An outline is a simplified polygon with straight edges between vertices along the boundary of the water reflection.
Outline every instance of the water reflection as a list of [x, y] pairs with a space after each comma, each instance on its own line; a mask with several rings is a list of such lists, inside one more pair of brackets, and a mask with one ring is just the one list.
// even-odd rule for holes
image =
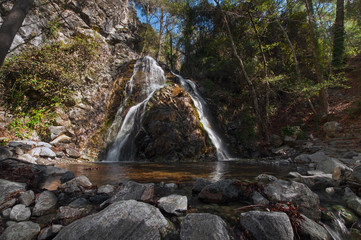
[[130, 179], [139, 182], [192, 182], [196, 178], [205, 178], [213, 181], [217, 181], [221, 179], [230, 179], [251, 180], [259, 174], [264, 173], [274, 175], [281, 178], [286, 176], [288, 172], [294, 170], [295, 166], [278, 167], [270, 165], [258, 165], [245, 163], [241, 161], [227, 161], [223, 162], [219, 161], [218, 162], [196, 163], [151, 163], [119, 162], [105, 163], [107, 162], [83, 164], [57, 165], [73, 172], [76, 176], [85, 175], [96, 185], [111, 184], [117, 184], [124, 180]]

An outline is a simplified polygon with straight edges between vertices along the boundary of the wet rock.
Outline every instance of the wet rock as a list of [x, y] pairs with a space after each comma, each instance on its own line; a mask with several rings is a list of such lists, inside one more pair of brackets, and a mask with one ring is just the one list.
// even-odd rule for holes
[[192, 191], [192, 192], [197, 193], [201, 192], [202, 189], [206, 186], [211, 184], [212, 183], [208, 180], [203, 178], [197, 178], [193, 186]]
[[318, 162], [316, 166], [316, 170], [322, 171], [326, 173], [333, 173], [336, 167], [338, 167], [343, 170], [349, 171], [353, 171], [351, 169], [344, 164], [338, 160], [334, 158], [329, 158], [329, 159], [322, 161]]
[[93, 186], [89, 179], [86, 176], [82, 175], [70, 180], [70, 181], [64, 183], [59, 187], [62, 189], [66, 192], [68, 193], [77, 192], [85, 192], [85, 190], [90, 188]]
[[106, 185], [100, 186], [97, 191], [98, 194], [110, 194], [114, 192], [115, 191], [115, 187], [112, 185], [108, 184]]
[[269, 203], [269, 202], [263, 195], [256, 191], [254, 191], [252, 195], [252, 200], [254, 204], [259, 205], [257, 204], [268, 205]]
[[[15, 196], [17, 192], [24, 192], [26, 187], [26, 184], [24, 183], [20, 183], [8, 181], [9, 180], [0, 179], [0, 209], [2, 209], [7, 208], [4, 206], [8, 206], [10, 202], [14, 202], [14, 205], [16, 200], [15, 200], [13, 195], [15, 194]], [[9, 199], [10, 197], [10, 201], [8, 201]]]
[[24, 154], [20, 156], [18, 156], [18, 159], [22, 160], [29, 163], [36, 164], [37, 162], [37, 158], [32, 156], [29, 154]]
[[60, 180], [62, 184], [71, 180], [75, 178], [75, 176], [73, 172], [68, 171], [66, 172], [61, 176]]
[[166, 212], [171, 214], [180, 215], [181, 212], [185, 212], [187, 209], [187, 197], [173, 194], [173, 195], [168, 196], [160, 198], [158, 201], [158, 206]]
[[13, 154], [12, 153], [8, 148], [0, 146], [0, 161], [4, 159], [12, 157]]
[[29, 240], [33, 239], [37, 236], [40, 231], [40, 226], [39, 224], [28, 221], [25, 222], [15, 223], [10, 226], [6, 228], [2, 235], [0, 236], [0, 240]]
[[331, 137], [335, 137], [342, 129], [342, 128], [339, 123], [335, 121], [330, 121], [332, 122], [327, 122], [323, 125], [322, 129], [326, 136]]
[[66, 225], [76, 220], [89, 214], [92, 209], [92, 208], [88, 202], [86, 200], [86, 203], [78, 204], [80, 203], [73, 202], [67, 206], [63, 206], [59, 208], [58, 213], [56, 218], [63, 224]]
[[58, 200], [56, 196], [53, 192], [48, 191], [44, 191], [37, 197], [35, 201], [35, 205], [33, 209], [33, 215], [37, 216], [41, 216], [52, 212], [55, 211], [55, 210], [57, 203]]
[[37, 157], [38, 156], [43, 157], [47, 158], [45, 157], [55, 158], [56, 156], [56, 155], [50, 148], [44, 147], [37, 147], [33, 149], [32, 149], [30, 153], [33, 157]]
[[359, 165], [354, 168], [353, 169], [352, 177], [359, 183], [361, 183], [361, 165]]
[[161, 239], [161, 235], [164, 237], [171, 228], [168, 222], [163, 216], [158, 209], [148, 204], [131, 200], [114, 202], [103, 210], [97, 213], [78, 220], [63, 228], [53, 240], [85, 239], [92, 239], [94, 240], [107, 238], [108, 239], [126, 239], [149, 240]]
[[343, 158], [350, 159], [354, 158], [352, 157], [357, 157], [359, 154], [357, 152], [353, 151], [348, 151], [350, 152], [346, 152], [343, 156]]
[[320, 171], [308, 171], [307, 173], [310, 175], [304, 176], [297, 172], [291, 172], [289, 173], [289, 177], [293, 178], [294, 181], [302, 183], [308, 186], [310, 189], [315, 190], [323, 190], [329, 187], [333, 187], [335, 186], [335, 182], [332, 176], [332, 174], [325, 174], [324, 172]]
[[314, 193], [304, 184], [292, 181], [277, 180], [270, 183], [264, 188], [264, 192], [269, 200], [274, 201], [291, 202], [295, 204], [295, 205], [299, 205], [299, 209], [301, 213], [314, 220], [318, 220], [320, 218], [319, 201], [318, 195]]
[[152, 201], [152, 200], [154, 196], [154, 184], [152, 183], [146, 184], [142, 184], [132, 181], [126, 181], [126, 182], [122, 184], [114, 195], [110, 200], [111, 204], [112, 203], [122, 200], [128, 200], [132, 199], [133, 200], [148, 201]]
[[39, 235], [37, 239], [40, 240], [46, 240], [53, 239], [55, 236], [63, 227], [62, 225], [53, 225], [51, 226], [46, 228], [42, 230], [42, 231]]
[[31, 209], [22, 204], [17, 204], [19, 205], [15, 205], [11, 210], [10, 215], [10, 219], [18, 222], [23, 221], [28, 221], [31, 215]]
[[269, 212], [253, 211], [249, 211], [251, 212], [242, 213], [240, 218], [240, 222], [243, 228], [249, 231], [253, 239], [258, 240], [292, 240], [294, 237], [292, 226], [288, 217], [286, 213], [280, 212]]
[[207, 213], [191, 213], [186, 216], [183, 221], [181, 226], [180, 239], [183, 240], [226, 240], [230, 239], [227, 229], [227, 226], [223, 219], [219, 216]]
[[352, 192], [352, 190], [347, 187], [345, 190], [344, 200], [346, 204], [346, 206], [353, 210], [356, 213], [360, 216], [361, 216], [361, 200], [357, 195]]
[[48, 129], [50, 133], [50, 137], [52, 141], [53, 140], [59, 136], [60, 135], [64, 133], [66, 133], [66, 128], [63, 126], [50, 126]]
[[77, 150], [68, 148], [66, 150], [66, 154], [71, 158], [80, 158], [81, 155]]
[[235, 184], [236, 181], [227, 179], [228, 180], [222, 180], [212, 184], [208, 185], [202, 189], [198, 196], [201, 200], [205, 202], [216, 203], [223, 203], [237, 200], [238, 199], [240, 194], [240, 190]]
[[267, 184], [277, 180], [277, 178], [271, 175], [265, 174], [261, 174], [259, 175], [255, 178], [258, 183], [263, 184]]
[[326, 229], [314, 221], [301, 214], [301, 215], [303, 218], [303, 220], [300, 220], [300, 225], [298, 233], [300, 234], [301, 238], [302, 239], [321, 240], [330, 240], [331, 238]]
[[34, 204], [35, 199], [35, 195], [33, 191], [31, 190], [28, 191], [20, 193], [19, 201], [20, 203], [25, 205], [26, 206], [30, 206], [33, 202]]

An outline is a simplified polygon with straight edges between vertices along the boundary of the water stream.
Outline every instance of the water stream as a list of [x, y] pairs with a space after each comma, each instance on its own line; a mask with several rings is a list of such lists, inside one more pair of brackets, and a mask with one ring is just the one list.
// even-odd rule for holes
[[[145, 110], [148, 103], [156, 91], [164, 87], [166, 80], [163, 70], [153, 58], [149, 57], [145, 57], [137, 61], [134, 70], [133, 75], [127, 84], [124, 94], [125, 98], [118, 110], [115, 119], [108, 131], [107, 142], [110, 146], [105, 161], [109, 162], [118, 161], [134, 161], [135, 149], [134, 138], [142, 127], [142, 122]], [[197, 110], [201, 122], [217, 152], [218, 160], [230, 160], [231, 157], [220, 136], [216, 131], [211, 121], [211, 117], [204, 100], [199, 93], [194, 82], [179, 75], [175, 74], [178, 78], [185, 91], [190, 95]], [[138, 103], [132, 106], [123, 119], [124, 110], [129, 103], [130, 99], [135, 91], [137, 91], [137, 99]], [[134, 90], [136, 86], [141, 86], [141, 89]]]

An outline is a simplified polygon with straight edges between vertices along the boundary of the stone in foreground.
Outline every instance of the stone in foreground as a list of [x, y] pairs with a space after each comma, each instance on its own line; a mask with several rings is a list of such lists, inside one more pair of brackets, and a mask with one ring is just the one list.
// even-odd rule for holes
[[180, 237], [181, 240], [229, 240], [230, 238], [226, 226], [226, 224], [222, 218], [216, 215], [211, 214], [207, 213], [193, 213], [187, 215], [184, 219], [182, 223]]
[[240, 220], [242, 227], [248, 230], [254, 240], [293, 240], [294, 236], [292, 226], [288, 217], [286, 213], [280, 212], [269, 212], [253, 211], [249, 212], [243, 213], [242, 212]]
[[54, 239], [57, 240], [67, 240], [90, 239], [94, 240], [111, 239], [136, 240], [157, 240], [166, 234], [172, 228], [166, 219], [158, 209], [151, 205], [133, 200], [128, 200], [126, 201], [120, 201], [112, 204], [103, 210], [97, 213], [78, 220], [63, 228]]
[[187, 209], [187, 198], [188, 197], [184, 196], [174, 194], [172, 195], [160, 198], [158, 202], [158, 206], [166, 212], [169, 213], [177, 215], [180, 215], [180, 213], [186, 211]]
[[0, 237], [0, 240], [28, 240], [33, 239], [37, 236], [40, 231], [40, 225], [29, 221], [26, 222], [14, 223], [6, 229]]

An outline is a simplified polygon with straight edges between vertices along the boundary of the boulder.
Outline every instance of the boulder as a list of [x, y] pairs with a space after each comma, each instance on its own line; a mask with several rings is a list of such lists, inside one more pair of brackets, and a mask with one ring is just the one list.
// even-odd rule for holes
[[152, 200], [154, 196], [154, 184], [152, 183], [146, 184], [142, 184], [132, 181], [125, 181], [119, 188], [114, 195], [110, 200], [111, 204], [112, 203], [122, 200], [128, 200], [133, 199], [131, 200], [148, 201], [152, 201]]
[[246, 212], [241, 214], [240, 220], [241, 226], [249, 232], [254, 240], [293, 240], [294, 235], [291, 223], [286, 213], [280, 212], [269, 212], [255, 211]]
[[35, 147], [36, 147], [37, 143], [35, 141], [31, 141], [26, 140], [22, 141], [13, 141], [8, 143], [8, 146], [11, 147], [15, 148], [18, 147], [25, 151], [28, 151]]
[[4, 209], [5, 207], [5, 205], [10, 204], [7, 202], [12, 201], [15, 203], [14, 200], [15, 200], [13, 195], [19, 192], [24, 192], [26, 187], [26, 184], [24, 183], [20, 183], [8, 181], [9, 180], [0, 179], [0, 209]]
[[107, 184], [108, 185], [103, 185], [98, 188], [97, 191], [98, 194], [110, 194], [114, 192], [115, 191], [115, 187], [113, 185]]
[[254, 191], [252, 195], [252, 200], [254, 204], [259, 205], [257, 204], [268, 205], [269, 203], [269, 201], [261, 194], [257, 191]]
[[161, 236], [164, 236], [172, 229], [170, 225], [158, 209], [148, 204], [131, 200], [119, 201], [112, 204], [103, 210], [97, 213], [80, 219], [63, 228], [53, 240], [90, 239], [95, 240], [100, 239], [149, 240], [157, 240], [161, 239]]
[[227, 228], [227, 226], [223, 219], [219, 216], [207, 213], [191, 213], [186, 216], [183, 221], [181, 226], [180, 239], [183, 240], [226, 240], [230, 239]]
[[50, 137], [52, 141], [53, 140], [60, 135], [66, 133], [66, 128], [63, 126], [50, 126], [48, 129], [50, 133]]
[[11, 208], [7, 208], [3, 210], [2, 211], [1, 213], [4, 218], [10, 218], [10, 216]]
[[45, 142], [37, 142], [36, 146], [39, 147], [43, 147], [50, 148], [54, 147], [50, 144]]
[[171, 214], [180, 215], [181, 212], [185, 212], [187, 209], [187, 197], [174, 194], [172, 195], [160, 198], [158, 201], [158, 206], [166, 212]]
[[37, 158], [32, 156], [29, 154], [25, 154], [18, 156], [18, 159], [22, 160], [29, 163], [36, 164], [37, 162]]
[[56, 207], [58, 199], [54, 193], [49, 191], [44, 191], [37, 197], [35, 201], [35, 205], [33, 209], [33, 215], [38, 216], [40, 216], [48, 214], [54, 211]]
[[35, 195], [33, 191], [31, 190], [28, 191], [20, 193], [19, 201], [20, 203], [25, 205], [26, 206], [30, 206], [35, 200]]
[[361, 216], [361, 198], [360, 198], [355, 194], [352, 191], [352, 190], [347, 187], [345, 190], [344, 200], [346, 204], [346, 206], [355, 212], [359, 216]]
[[56, 155], [50, 148], [44, 147], [37, 147], [33, 149], [32, 149], [30, 153], [31, 156], [36, 157], [41, 156], [39, 157], [43, 157], [47, 158], [45, 157], [55, 158], [56, 156]]
[[359, 165], [354, 168], [353, 169], [352, 177], [359, 183], [361, 183], [361, 165]]
[[223, 203], [237, 200], [238, 199], [240, 194], [240, 190], [238, 186], [236, 186], [235, 182], [237, 181], [228, 179], [226, 180], [221, 180], [217, 182], [208, 185], [204, 187], [198, 196], [200, 200], [205, 201], [203, 202], [218, 203]]
[[67, 148], [66, 150], [66, 154], [71, 158], [80, 158], [81, 154], [76, 150], [75, 149]]
[[46, 240], [53, 239], [55, 236], [63, 227], [62, 225], [53, 225], [51, 226], [46, 228], [42, 230], [37, 239], [40, 240]]
[[326, 160], [318, 162], [316, 166], [316, 170], [322, 171], [325, 173], [330, 173], [332, 174], [334, 172], [335, 168], [339, 167], [340, 169], [348, 171], [352, 171], [352, 169], [351, 169], [344, 164], [340, 161], [334, 158], [329, 158]]
[[272, 136], [271, 134], [270, 141], [270, 142], [272, 146], [277, 148], [281, 146], [283, 144], [283, 140], [282, 139], [279, 135], [273, 134]]
[[203, 178], [197, 178], [193, 186], [192, 191], [192, 192], [197, 193], [201, 192], [202, 189], [206, 186], [211, 184], [212, 183], [208, 180]]
[[13, 154], [12, 153], [8, 148], [0, 146], [0, 161], [4, 159], [12, 157]]
[[28, 221], [25, 222], [15, 223], [10, 226], [6, 228], [2, 235], [0, 236], [0, 240], [29, 240], [33, 239], [37, 236], [40, 231], [40, 226], [39, 224]]
[[75, 178], [75, 176], [73, 172], [67, 171], [61, 176], [60, 180], [62, 184], [71, 180]]
[[314, 220], [320, 219], [320, 215], [321, 213], [319, 209], [319, 204], [320, 202], [318, 196], [314, 193], [304, 184], [292, 181], [277, 180], [270, 183], [264, 188], [264, 192], [269, 200], [274, 201], [291, 202], [298, 206], [301, 213]]
[[70, 143], [72, 142], [72, 138], [64, 134], [63, 134], [59, 136], [49, 143], [51, 144], [57, 146], [55, 145], [64, 144]]
[[66, 192], [68, 193], [79, 192], [83, 192], [87, 189], [91, 188], [93, 186], [89, 179], [86, 176], [82, 175], [70, 180], [70, 181], [64, 183], [59, 187], [62, 189]]
[[22, 221], [26, 221], [30, 219], [31, 213], [31, 209], [22, 204], [17, 204], [19, 205], [15, 205], [11, 210], [10, 215], [10, 219], [18, 222]]
[[320, 240], [331, 240], [331, 237], [325, 228], [324, 228], [320, 225], [314, 221], [301, 214], [304, 220], [300, 220], [300, 225], [298, 230], [299, 236], [300, 234], [301, 239]]
[[277, 180], [277, 178], [271, 175], [265, 174], [262, 174], [258, 175], [255, 179], [258, 183], [263, 184], [267, 184], [269, 183]]

